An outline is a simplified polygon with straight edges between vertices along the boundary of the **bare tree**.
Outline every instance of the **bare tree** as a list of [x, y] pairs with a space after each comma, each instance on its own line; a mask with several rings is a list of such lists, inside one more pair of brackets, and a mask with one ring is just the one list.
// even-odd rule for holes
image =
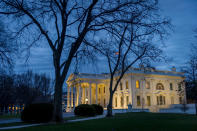
[[[186, 66], [182, 68], [182, 69], [186, 76], [186, 89], [188, 102], [190, 102], [195, 103], [196, 111], [196, 116], [197, 114], [197, 55], [196, 50], [197, 52], [197, 47], [196, 42], [191, 44], [191, 52], [189, 56], [187, 63], [186, 61]], [[197, 40], [197, 29], [195, 29], [194, 32], [194, 36]]]
[[[143, 62], [158, 61], [163, 60], [162, 51], [159, 46], [159, 45], [154, 43], [154, 39], [162, 40], [165, 35], [168, 34], [167, 32], [170, 26], [170, 23], [168, 19], [162, 18], [157, 13], [158, 9], [157, 5], [157, 1], [147, 1], [142, 3], [139, 3], [128, 9], [125, 8], [125, 11], [132, 12], [131, 14], [119, 14], [125, 17], [131, 18], [125, 23], [116, 23], [116, 29], [112, 25], [109, 29], [110, 34], [108, 34], [108, 39], [101, 40], [98, 45], [94, 45], [89, 44], [91, 46], [100, 52], [104, 56], [106, 57], [108, 65], [110, 76], [110, 80], [109, 93], [110, 91], [109, 103], [107, 107], [108, 113], [107, 111], [107, 116], [112, 116], [112, 107], [113, 95], [117, 89], [120, 82], [126, 72], [133, 66], [137, 63]], [[88, 45], [88, 41], [87, 44]]]
[[136, 8], [141, 4], [146, 3], [153, 0], [92, 0], [88, 1], [78, 0], [17, 0], [0, 0], [0, 14], [4, 15], [9, 16], [10, 20], [12, 18], [18, 22], [16, 27], [16, 36], [20, 41], [24, 41], [24, 38], [28, 37], [30, 42], [29, 47], [33, 46], [35, 43], [40, 44], [44, 42], [48, 44], [52, 52], [53, 56], [53, 61], [55, 72], [55, 87], [54, 102], [55, 108], [54, 119], [57, 121], [62, 121], [62, 88], [70, 66], [72, 62], [73, 58], [77, 57], [77, 52], [83, 44], [85, 39], [90, 41], [96, 39], [95, 32], [102, 34], [105, 32], [108, 32], [108, 28], [112, 26], [116, 27], [116, 23], [128, 23], [130, 18], [120, 16], [123, 14], [131, 14], [135, 13], [135, 10], [129, 11]]
[[7, 32], [4, 24], [1, 20], [0, 22], [0, 68], [3, 67], [8, 67], [8, 68], [12, 67], [13, 63], [13, 61], [12, 57], [14, 53], [15, 51], [16, 53], [16, 45], [14, 45], [10, 39], [11, 38], [11, 34], [8, 33], [8, 30]]

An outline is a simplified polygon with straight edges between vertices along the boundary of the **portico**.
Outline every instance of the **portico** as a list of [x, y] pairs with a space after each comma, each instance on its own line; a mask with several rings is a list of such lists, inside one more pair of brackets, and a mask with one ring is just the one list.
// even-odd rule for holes
[[106, 95], [108, 91], [106, 89], [106, 83], [101, 81], [102, 82], [94, 82], [86, 80], [87, 81], [80, 81], [82, 80], [75, 82], [75, 84], [68, 84], [67, 91], [68, 92], [70, 92], [67, 95], [67, 108], [71, 108], [69, 110], [80, 104], [97, 104], [102, 105], [105, 109], [107, 105], [107, 95]]

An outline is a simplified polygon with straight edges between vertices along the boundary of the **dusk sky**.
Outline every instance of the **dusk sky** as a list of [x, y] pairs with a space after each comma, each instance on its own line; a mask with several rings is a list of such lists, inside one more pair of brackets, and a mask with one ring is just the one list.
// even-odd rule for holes
[[[155, 64], [156, 69], [165, 70], [170, 70], [171, 67], [174, 66], [178, 68], [182, 67], [188, 58], [188, 56], [190, 52], [190, 45], [195, 42], [194, 34], [193, 30], [197, 27], [197, 0], [160, 0], [159, 5], [160, 3], [161, 11], [162, 15], [163, 15], [170, 18], [173, 26], [174, 26], [174, 30], [165, 42], [166, 48], [164, 48], [165, 54], [169, 57], [173, 58], [173, 62], [165, 63]], [[54, 70], [52, 62], [52, 55], [50, 49], [46, 47], [35, 47], [31, 49], [30, 59], [29, 57], [28, 63], [25, 63], [24, 58], [21, 58], [16, 61], [16, 64], [15, 69], [16, 73], [22, 73], [26, 71], [27, 69], [31, 69], [35, 72], [42, 73], [46, 73], [52, 77], [53, 77], [53, 70]], [[87, 67], [84, 67], [81, 71], [81, 72], [94, 73], [98, 69], [92, 68], [93, 69], [87, 71]], [[102, 64], [100, 65], [99, 66], [100, 72], [104, 72], [107, 71], [106, 67], [108, 67]]]

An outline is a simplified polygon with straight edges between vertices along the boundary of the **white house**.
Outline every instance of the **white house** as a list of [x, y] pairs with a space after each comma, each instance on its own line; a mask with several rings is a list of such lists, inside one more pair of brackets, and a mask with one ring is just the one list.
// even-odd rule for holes
[[[176, 72], [175, 68], [171, 71], [162, 71], [156, 70], [152, 68], [130, 68], [125, 75], [121, 81], [117, 90], [114, 94], [113, 101], [113, 109], [127, 109], [130, 103], [134, 109], [148, 109], [153, 112], [157, 112], [161, 109], [169, 108], [171, 104], [178, 104], [186, 102], [184, 76], [184, 74], [180, 72]], [[79, 73], [77, 74], [71, 74], [67, 81], [67, 111], [71, 111], [74, 107], [80, 104], [99, 104], [106, 108], [109, 100], [109, 88], [110, 74], [91, 74]], [[180, 89], [184, 90], [183, 95], [180, 95], [178, 91]]]

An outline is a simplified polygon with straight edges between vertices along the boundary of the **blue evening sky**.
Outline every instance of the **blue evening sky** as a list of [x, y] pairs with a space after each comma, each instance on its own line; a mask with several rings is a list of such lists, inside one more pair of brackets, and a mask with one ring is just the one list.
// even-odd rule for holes
[[[164, 51], [167, 56], [173, 58], [173, 61], [166, 63], [155, 64], [154, 66], [158, 69], [163, 70], [169, 70], [173, 66], [179, 68], [184, 65], [188, 58], [188, 56], [190, 52], [190, 45], [195, 42], [194, 34], [193, 30], [197, 27], [197, 0], [160, 0], [159, 4], [161, 8], [161, 11], [162, 15], [169, 17], [173, 21], [171, 21], [174, 27], [174, 30], [165, 42], [166, 48], [164, 48]], [[15, 72], [20, 73], [24, 72], [28, 69], [32, 69], [35, 72], [42, 73], [46, 73], [52, 77], [54, 76], [53, 74], [54, 68], [53, 70], [52, 55], [50, 49], [46, 47], [35, 47], [30, 50], [32, 51], [31, 52], [30, 57], [27, 63], [25, 63], [24, 58], [21, 58], [16, 61]], [[89, 66], [85, 66], [81, 71], [81, 72], [85, 72], [90, 73], [90, 72], [95, 73], [98, 69]], [[99, 73], [100, 72], [106, 72], [107, 70], [106, 66], [105, 65], [101, 63], [100, 65], [96, 65], [99, 67]]]

